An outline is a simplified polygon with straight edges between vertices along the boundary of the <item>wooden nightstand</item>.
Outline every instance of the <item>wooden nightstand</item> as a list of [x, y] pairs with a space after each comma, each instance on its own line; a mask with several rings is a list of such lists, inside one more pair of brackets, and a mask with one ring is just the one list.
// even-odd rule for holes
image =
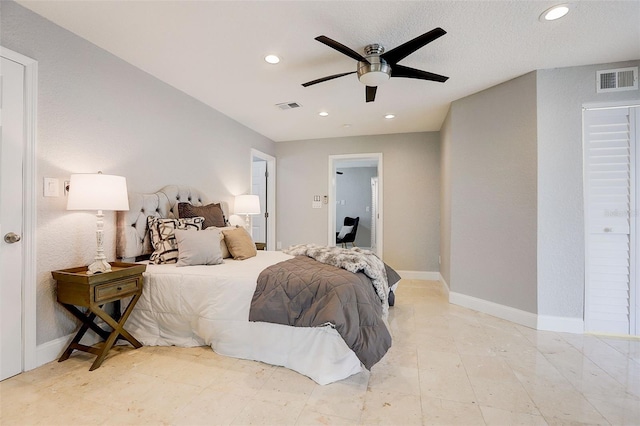
[[256, 248], [258, 250], [266, 250], [266, 244], [261, 242], [255, 242]]
[[[146, 265], [116, 262], [112, 262], [112, 271], [93, 275], [87, 275], [87, 266], [51, 272], [57, 283], [57, 299], [63, 306], [83, 323], [79, 330], [58, 361], [61, 362], [69, 358], [73, 350], [79, 350], [98, 355], [89, 371], [97, 369], [101, 364], [114, 343], [119, 339], [127, 339], [136, 349], [143, 345], [123, 328], [127, 319], [141, 295], [143, 282], [142, 274], [146, 269]], [[121, 316], [116, 312], [118, 319], [114, 319], [102, 309], [103, 305], [110, 302], [120, 302], [123, 298], [134, 296]], [[101, 347], [83, 345], [78, 343], [89, 328], [98, 334], [105, 341]], [[96, 316], [103, 320], [114, 331], [108, 332], [94, 323]], [[76, 306], [88, 308], [86, 312], [82, 312]]]

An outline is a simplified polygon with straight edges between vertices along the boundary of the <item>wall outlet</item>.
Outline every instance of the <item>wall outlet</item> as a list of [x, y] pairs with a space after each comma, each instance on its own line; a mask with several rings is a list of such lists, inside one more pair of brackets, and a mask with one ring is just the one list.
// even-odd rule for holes
[[276, 245], [276, 249], [279, 250], [283, 249], [282, 248], [282, 243], [281, 241], [277, 241]]

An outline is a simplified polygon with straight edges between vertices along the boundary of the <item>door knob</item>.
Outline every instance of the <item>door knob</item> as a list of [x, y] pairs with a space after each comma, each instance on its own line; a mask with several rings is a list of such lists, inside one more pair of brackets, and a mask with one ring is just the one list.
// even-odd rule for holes
[[4, 240], [5, 242], [10, 244], [15, 243], [21, 240], [21, 236], [12, 232], [8, 232], [4, 237]]

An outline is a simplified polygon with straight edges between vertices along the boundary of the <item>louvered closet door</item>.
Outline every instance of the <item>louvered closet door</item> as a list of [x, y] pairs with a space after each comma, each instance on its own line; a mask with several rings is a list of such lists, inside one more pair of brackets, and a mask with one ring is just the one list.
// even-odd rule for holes
[[585, 331], [621, 334], [630, 334], [635, 328], [635, 296], [634, 292], [635, 278], [635, 215], [636, 211], [635, 189], [635, 118], [630, 114], [631, 108], [619, 108], [600, 110], [587, 110], [584, 115], [586, 262]]

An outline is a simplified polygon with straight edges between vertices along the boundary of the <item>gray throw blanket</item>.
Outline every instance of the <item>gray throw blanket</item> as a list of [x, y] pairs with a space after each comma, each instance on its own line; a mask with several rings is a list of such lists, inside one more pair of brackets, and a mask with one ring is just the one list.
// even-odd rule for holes
[[373, 252], [355, 247], [351, 249], [336, 247], [320, 246], [313, 244], [301, 244], [292, 246], [282, 252], [295, 256], [304, 255], [312, 258], [320, 262], [344, 269], [353, 273], [362, 272], [370, 278], [383, 307], [383, 315], [386, 320], [389, 306], [388, 302], [389, 288], [385, 264]]
[[382, 317], [382, 305], [370, 279], [362, 273], [355, 273], [327, 264], [322, 263], [305, 256], [297, 256], [292, 259], [275, 264], [263, 270], [259, 276], [251, 305], [249, 320], [303, 327], [333, 326], [368, 370], [382, 358], [391, 345], [391, 336]]

